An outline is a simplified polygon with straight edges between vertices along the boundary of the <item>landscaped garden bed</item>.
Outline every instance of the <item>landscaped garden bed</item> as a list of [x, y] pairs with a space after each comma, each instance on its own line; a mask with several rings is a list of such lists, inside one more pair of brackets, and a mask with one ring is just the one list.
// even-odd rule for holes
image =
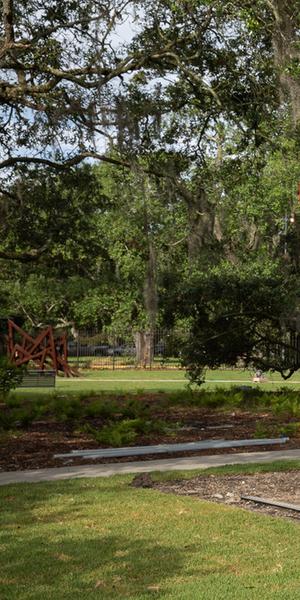
[[[111, 393], [71, 395], [56, 393], [48, 396], [36, 394], [25, 398], [14, 394], [1, 406], [0, 419], [0, 470], [12, 470], [83, 464], [92, 460], [79, 457], [72, 459], [55, 459], [54, 455], [80, 449], [190, 442], [213, 439], [236, 440], [288, 436], [291, 440], [283, 446], [268, 446], [267, 450], [300, 447], [300, 397], [297, 391], [264, 392], [259, 390], [233, 388], [224, 390], [194, 392], [190, 391], [152, 393], [116, 394]], [[230, 449], [218, 449], [198, 451], [197, 455], [221, 452], [241, 452], [244, 448]], [[92, 462], [129, 461], [130, 457], [112, 459], [97, 459]], [[141, 457], [142, 461], [158, 457], [150, 454]], [[182, 452], [171, 457], [189, 455]], [[246, 451], [258, 449], [246, 447]]]

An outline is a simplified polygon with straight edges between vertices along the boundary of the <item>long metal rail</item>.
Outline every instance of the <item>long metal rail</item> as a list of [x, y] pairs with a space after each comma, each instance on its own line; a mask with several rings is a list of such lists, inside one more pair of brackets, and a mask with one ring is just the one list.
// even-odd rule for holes
[[272, 445], [279, 444], [283, 444], [290, 440], [287, 436], [282, 438], [266, 439], [224, 440], [208, 440], [196, 442], [169, 444], [165, 444], [150, 446], [116, 448], [80, 450], [75, 450], [69, 453], [54, 455], [54, 458], [75, 458], [79, 457], [88, 458], [112, 458], [130, 456], [139, 456], [153, 454], [159, 454], [179, 452], [186, 452], [224, 448], [246, 447]]
[[262, 498], [254, 496], [246, 496], [242, 495], [241, 498], [243, 500], [250, 501], [261, 504], [272, 506], [278, 508], [300, 512], [300, 506], [288, 503], [275, 501], [274, 500]]

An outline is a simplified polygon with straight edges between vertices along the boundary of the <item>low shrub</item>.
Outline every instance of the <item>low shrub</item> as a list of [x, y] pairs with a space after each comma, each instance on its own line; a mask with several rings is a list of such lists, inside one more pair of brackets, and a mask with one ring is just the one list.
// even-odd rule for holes
[[256, 426], [254, 434], [254, 438], [261, 439], [269, 438], [274, 436], [277, 435], [277, 434], [272, 427], [268, 426], [265, 425], [259, 422]]
[[0, 396], [5, 400], [11, 390], [17, 387], [17, 385], [21, 383], [25, 373], [26, 369], [22, 367], [18, 367], [10, 361], [8, 357], [0, 356]]
[[81, 402], [79, 398], [75, 397], [57, 397], [59, 396], [53, 398], [49, 405], [49, 413], [54, 415], [58, 420], [64, 422], [69, 421], [73, 421], [79, 419], [83, 415], [84, 409]]
[[127, 401], [122, 409], [122, 415], [127, 418], [132, 419], [145, 418], [149, 417], [150, 413], [150, 408], [148, 404], [143, 401], [135, 398]]
[[95, 399], [84, 408], [84, 414], [85, 416], [97, 418], [97, 417], [110, 418], [117, 413], [120, 409], [117, 403], [113, 399], [109, 400]]
[[139, 435], [145, 435], [153, 433], [162, 433], [168, 430], [168, 425], [164, 422], [159, 420], [155, 421], [138, 418], [136, 419], [126, 419], [116, 422], [111, 422], [100, 429], [96, 429], [88, 425], [84, 425], [83, 430], [88, 433], [90, 433], [99, 444], [105, 444], [106, 446], [117, 447], [131, 445]]
[[269, 399], [270, 407], [273, 413], [279, 416], [284, 415], [294, 417], [300, 417], [300, 398], [299, 394], [295, 395], [295, 393], [291, 392], [284, 395], [280, 393], [274, 395]]
[[44, 416], [47, 411], [47, 405], [33, 402], [29, 402], [21, 405], [9, 405], [4, 408], [0, 413], [0, 428], [3, 430], [8, 430], [18, 428], [28, 428], [31, 423], [36, 420]]
[[5, 408], [0, 410], [0, 430], [5, 431], [7, 431], [11, 429], [15, 426], [15, 418], [11, 411], [10, 411]]
[[138, 433], [136, 430], [136, 420], [131, 420], [127, 419], [116, 423], [111, 423], [105, 426], [100, 430], [90, 430], [94, 438], [99, 444], [103, 444], [114, 447], [119, 447], [129, 445], [133, 443], [138, 435]]
[[298, 436], [300, 432], [300, 423], [298, 422], [294, 422], [292, 423], [288, 423], [276, 428], [276, 431], [277, 435], [282, 436], [294, 437], [298, 437]]

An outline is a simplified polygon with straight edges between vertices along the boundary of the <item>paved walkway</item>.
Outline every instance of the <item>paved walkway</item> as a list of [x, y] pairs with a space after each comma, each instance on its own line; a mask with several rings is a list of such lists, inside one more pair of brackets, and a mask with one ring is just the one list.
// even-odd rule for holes
[[159, 471], [190, 470], [234, 464], [262, 463], [278, 460], [300, 460], [300, 449], [290, 450], [227, 454], [169, 459], [146, 461], [115, 463], [91, 465], [86, 465], [44, 469], [27, 471], [22, 471], [0, 472], [0, 485], [5, 485], [13, 483], [34, 483], [44, 481], [56, 481], [73, 478], [94, 477], [106, 477], [119, 474]]
[[[117, 378], [119, 377], [111, 378], [89, 378], [91, 379], [77, 377], [79, 378], [67, 379], [60, 379], [59, 383], [68, 385], [71, 384], [83, 382], [87, 383], [100, 382], [105, 384], [106, 382], [119, 384], [117, 383], [121, 382], [138, 383], [140, 384], [147, 383], [187, 383], [187, 379], [171, 378], [173, 379], [153, 378], [148, 379], [146, 378], [139, 379], [133, 378]], [[205, 383], [223, 383], [242, 384], [246, 385], [253, 384], [253, 379], [246, 380], [244, 379], [211, 379], [209, 378], [205, 380]], [[300, 380], [285, 380], [283, 383], [282, 380], [277, 380], [265, 379], [261, 384], [265, 383], [270, 384], [285, 384], [300, 384]]]

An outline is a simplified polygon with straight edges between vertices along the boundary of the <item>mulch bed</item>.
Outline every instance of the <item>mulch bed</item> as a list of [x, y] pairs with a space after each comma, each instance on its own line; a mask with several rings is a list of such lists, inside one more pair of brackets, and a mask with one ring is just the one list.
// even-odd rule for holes
[[[148, 455], [140, 457], [131, 457], [103, 459], [88, 459], [78, 458], [71, 460], [67, 458], [63, 459], [53, 459], [55, 453], [67, 453], [73, 450], [96, 448], [101, 447], [89, 434], [78, 432], [73, 423], [63, 423], [50, 420], [41, 420], [32, 424], [25, 430], [20, 429], [15, 432], [0, 434], [0, 471], [9, 471], [94, 463], [125, 462], [141, 460], [147, 460], [228, 453], [234, 453], [269, 450], [300, 448], [300, 438], [295, 437], [287, 443], [282, 445], [250, 447], [230, 449], [218, 449], [157, 455]], [[162, 412], [158, 410], [154, 418], [167, 420], [172, 428], [176, 423], [181, 423], [180, 427], [175, 429], [173, 433], [154, 434], [137, 438], [134, 445], [145, 445], [169, 443], [191, 442], [209, 439], [249, 439], [255, 437], [256, 426], [260, 424], [271, 432], [272, 428], [284, 424], [284, 420], [275, 417], [268, 413], [253, 413], [246, 411], [225, 412], [191, 407], [173, 407]], [[96, 420], [91, 420], [90, 425], [99, 426]], [[266, 437], [279, 437], [276, 435], [269, 435]]]
[[154, 483], [153, 486], [163, 492], [170, 493], [198, 498], [223, 504], [235, 506], [249, 510], [279, 517], [285, 517], [295, 520], [300, 520], [300, 514], [294, 511], [277, 508], [265, 505], [261, 505], [251, 501], [246, 501], [241, 499], [241, 495], [263, 497], [261, 498], [298, 505], [300, 505], [300, 472], [295, 470], [286, 472], [268, 473], [259, 473], [251, 475], [218, 475], [200, 476], [187, 480], [179, 480], [166, 482]]

